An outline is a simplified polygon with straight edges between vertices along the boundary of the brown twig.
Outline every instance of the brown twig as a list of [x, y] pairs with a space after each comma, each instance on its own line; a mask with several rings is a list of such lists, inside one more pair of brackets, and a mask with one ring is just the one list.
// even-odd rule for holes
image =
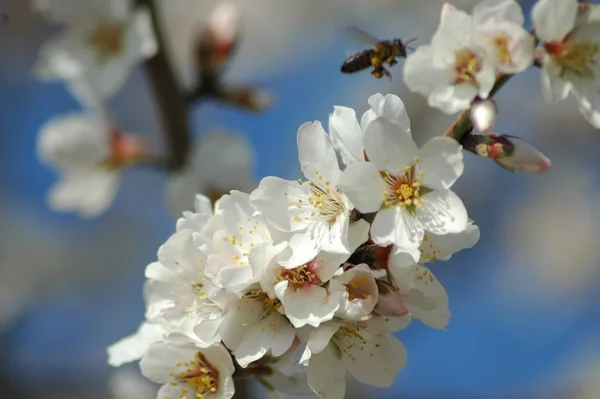
[[167, 170], [181, 170], [185, 164], [191, 147], [191, 136], [188, 123], [188, 105], [181, 94], [175, 75], [167, 59], [164, 40], [158, 19], [156, 6], [154, 0], [136, 0], [136, 5], [143, 5], [149, 8], [158, 47], [156, 55], [147, 60], [144, 64], [159, 112], [164, 131], [168, 154], [166, 164]]

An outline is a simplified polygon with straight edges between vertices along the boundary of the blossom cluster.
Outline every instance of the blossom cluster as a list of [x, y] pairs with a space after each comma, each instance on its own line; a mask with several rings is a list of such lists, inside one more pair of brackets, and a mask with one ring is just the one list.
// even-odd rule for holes
[[548, 101], [564, 100], [570, 93], [577, 100], [580, 112], [595, 128], [600, 128], [600, 59], [600, 5], [590, 2], [574, 0], [540, 0], [535, 3], [532, 12], [533, 29], [529, 32], [523, 28], [525, 19], [519, 3], [514, 0], [484, 0], [476, 6], [471, 14], [462, 11], [449, 4], [445, 4], [442, 10], [440, 23], [429, 45], [420, 46], [407, 57], [404, 70], [405, 83], [413, 91], [427, 96], [429, 105], [449, 114], [469, 109], [475, 99], [484, 100], [490, 96], [498, 76], [523, 72], [531, 66], [540, 68], [544, 95]]
[[[462, 200], [450, 189], [463, 171], [462, 147], [452, 138], [435, 137], [418, 149], [412, 137], [409, 118], [399, 96], [377, 94], [368, 98], [369, 108], [358, 121], [354, 109], [336, 106], [329, 119], [329, 135], [320, 122], [307, 122], [299, 128], [297, 138], [300, 164], [306, 180], [291, 181], [266, 176], [251, 194], [233, 190], [212, 205], [208, 197], [197, 195], [194, 212], [185, 212], [177, 222], [176, 232], [159, 248], [157, 261], [147, 265], [145, 291], [146, 319], [137, 333], [109, 347], [109, 363], [116, 366], [139, 359], [143, 375], [162, 385], [158, 398], [231, 398], [235, 389], [233, 376], [240, 373], [290, 376], [282, 367], [294, 359], [313, 392], [324, 398], [344, 398], [346, 372], [362, 383], [387, 388], [406, 363], [406, 348], [393, 334], [416, 318], [432, 328], [444, 329], [449, 321], [448, 296], [428, 265], [436, 260], [447, 260], [457, 251], [474, 246], [479, 237], [479, 229], [469, 220]], [[281, 390], [291, 389], [285, 382]]]

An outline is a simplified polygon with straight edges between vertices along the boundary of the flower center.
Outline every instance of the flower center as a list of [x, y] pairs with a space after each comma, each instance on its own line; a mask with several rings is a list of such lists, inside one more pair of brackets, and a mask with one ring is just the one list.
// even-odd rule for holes
[[[194, 392], [197, 399], [204, 399], [206, 395], [213, 394], [218, 390], [219, 376], [218, 370], [211, 365], [202, 353], [197, 352], [194, 361], [182, 363], [178, 363], [176, 367], [181, 367], [185, 369], [176, 373], [172, 372], [171, 376], [177, 380], [170, 383], [177, 386], [177, 381], [186, 383], [190, 389]], [[190, 391], [183, 389], [180, 398], [184, 398]]]
[[326, 188], [324, 189], [318, 185], [310, 182], [310, 188], [313, 194], [308, 199], [309, 203], [315, 207], [318, 213], [314, 212], [311, 213], [311, 217], [323, 220], [328, 221], [330, 225], [334, 224], [337, 216], [344, 212], [345, 208], [341, 198], [342, 192], [334, 188], [333, 189], [329, 187], [330, 182], [326, 181]]
[[349, 295], [348, 300], [352, 301], [356, 299], [366, 299], [370, 296], [366, 288], [366, 287], [369, 282], [369, 278], [365, 276], [357, 276], [345, 285], [347, 291]]
[[[421, 186], [420, 180], [422, 176], [416, 174], [415, 165], [409, 165], [401, 176], [394, 175], [387, 171], [380, 172], [382, 177], [386, 184], [384, 192], [383, 207], [399, 206], [404, 207], [413, 213], [418, 208], [422, 206], [422, 201], [421, 196], [426, 188]], [[418, 158], [415, 158], [414, 163], [419, 163]]]
[[508, 39], [505, 35], [501, 35], [494, 37], [493, 42], [497, 49], [498, 53], [500, 59], [499, 60], [502, 65], [513, 65], [512, 58], [508, 48]]
[[89, 36], [89, 43], [97, 54], [99, 59], [103, 62], [117, 55], [123, 51], [123, 44], [124, 29], [122, 25], [117, 23], [105, 23], [97, 26]]
[[544, 47], [555, 63], [561, 67], [561, 77], [564, 77], [565, 73], [572, 72], [579, 76], [590, 79], [594, 79], [595, 75], [592, 69], [599, 62], [595, 59], [600, 50], [599, 43], [586, 40], [575, 42], [571, 37], [567, 36], [562, 42], [553, 42], [545, 43]]
[[281, 268], [279, 272], [279, 281], [285, 280], [289, 281], [290, 285], [296, 289], [300, 289], [307, 285], [319, 285], [322, 283], [319, 277], [314, 271], [316, 266], [316, 262], [312, 261], [300, 266], [293, 269], [289, 269]]
[[456, 76], [455, 80], [455, 84], [467, 83], [478, 87], [476, 76], [481, 70], [481, 60], [475, 53], [468, 49], [464, 48], [455, 52], [455, 60], [454, 71]]

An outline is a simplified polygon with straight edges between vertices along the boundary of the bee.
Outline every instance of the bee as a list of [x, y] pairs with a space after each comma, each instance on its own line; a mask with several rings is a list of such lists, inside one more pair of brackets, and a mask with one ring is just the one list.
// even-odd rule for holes
[[390, 72], [383, 66], [386, 62], [390, 67], [398, 63], [396, 57], [406, 57], [407, 49], [413, 50], [407, 45], [417, 39], [413, 39], [405, 43], [399, 39], [388, 40], [382, 41], [377, 39], [360, 29], [355, 27], [348, 27], [345, 32], [356, 40], [373, 45], [374, 47], [350, 56], [341, 66], [341, 72], [349, 74], [373, 67], [371, 73], [375, 78], [379, 79], [384, 76], [391, 78]]

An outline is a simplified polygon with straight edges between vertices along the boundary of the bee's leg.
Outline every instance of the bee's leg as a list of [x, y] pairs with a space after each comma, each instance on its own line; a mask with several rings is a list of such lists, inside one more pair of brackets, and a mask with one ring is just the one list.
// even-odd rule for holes
[[376, 79], [378, 79], [382, 78], [383, 74], [383, 69], [380, 67], [376, 68], [375, 67], [371, 73]]
[[386, 69], [382, 67], [380, 68], [381, 75], [388, 77], [391, 81], [391, 76], [390, 72]]
[[391, 56], [393, 57], [389, 57], [386, 61], [390, 67], [391, 67], [396, 64], [398, 63], [398, 62], [395, 57]]

